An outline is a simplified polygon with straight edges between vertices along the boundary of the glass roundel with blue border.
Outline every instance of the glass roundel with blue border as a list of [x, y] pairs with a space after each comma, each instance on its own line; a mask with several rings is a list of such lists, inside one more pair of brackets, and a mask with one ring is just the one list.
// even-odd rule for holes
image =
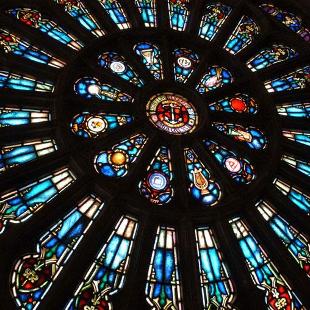
[[310, 212], [310, 130], [309, 126], [310, 110], [310, 13], [299, 10], [305, 1], [249, 1], [139, 0], [86, 0], [10, 1], [0, 0], [0, 12], [3, 20], [0, 27], [0, 248], [3, 258], [0, 268], [1, 309], [25, 309], [108, 310], [117, 309], [190, 310], [194, 309], [213, 310], [234, 309], [309, 310], [310, 246], [309, 216]]

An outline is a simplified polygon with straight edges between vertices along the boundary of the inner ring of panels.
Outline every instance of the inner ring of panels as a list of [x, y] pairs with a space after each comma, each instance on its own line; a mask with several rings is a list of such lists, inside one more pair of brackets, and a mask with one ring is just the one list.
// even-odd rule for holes
[[[128, 304], [137, 309], [211, 309], [248, 309], [250, 303], [261, 309], [277, 310], [282, 308], [304, 310], [307, 303], [310, 254], [305, 216], [310, 214], [310, 197], [301, 191], [308, 187], [304, 175], [309, 176], [309, 134], [306, 120], [309, 116], [308, 92], [310, 67], [304, 67], [308, 49], [297, 40], [309, 41], [309, 31], [300, 18], [267, 4], [240, 2], [227, 5], [179, 0], [167, 1], [167, 6], [146, 0], [124, 1], [108, 0], [88, 1], [54, 0], [46, 7], [39, 1], [37, 9], [43, 12], [15, 8], [35, 5], [29, 1], [13, 1], [5, 6], [2, 17], [6, 25], [16, 18], [24, 24], [17, 28], [14, 22], [11, 27], [22, 37], [33, 40], [33, 47], [1, 29], [1, 44], [5, 54], [0, 57], [9, 64], [1, 70], [0, 83], [3, 101], [20, 100], [37, 109], [18, 112], [5, 108], [1, 111], [0, 125], [5, 127], [1, 133], [5, 141], [53, 133], [55, 140], [29, 141], [23, 145], [8, 145], [2, 149], [3, 171], [0, 220], [1, 251], [6, 254], [0, 272], [11, 284], [1, 283], [5, 303], [14, 303], [20, 309], [58, 308], [60, 303], [68, 309], [128, 309]], [[281, 44], [292, 43], [292, 48], [272, 44], [269, 34], [274, 25], [263, 17], [261, 9], [281, 22], [278, 33], [293, 32]], [[160, 102], [152, 112], [147, 103], [159, 96]], [[19, 242], [22, 236], [24, 243], [13, 248], [12, 242]], [[54, 52], [52, 56], [43, 52], [43, 47]], [[53, 56], [65, 56], [66, 64]], [[21, 29], [25, 26], [35, 28], [28, 32]], [[45, 104], [50, 110], [38, 111]], [[286, 61], [294, 67], [289, 72]], [[46, 40], [47, 33], [53, 41]], [[66, 31], [54, 22], [54, 18]]]
[[[233, 212], [242, 206], [243, 194], [254, 201], [266, 185], [270, 183], [278, 160], [277, 144], [280, 134], [275, 107], [270, 102], [270, 98], [264, 94], [264, 86], [245, 66], [220, 48], [216, 48], [213, 44], [184, 33], [171, 32], [156, 30], [141, 31], [127, 30], [120, 34], [100, 39], [83, 50], [60, 79], [56, 91], [59, 95], [55, 100], [57, 108], [58, 121], [62, 123], [59, 138], [65, 137], [68, 149], [82, 150], [72, 154], [84, 171], [91, 174], [97, 184], [112, 193], [130, 201], [139, 200], [139, 206], [155, 212], [172, 213], [218, 212], [222, 214]], [[146, 112], [147, 104], [152, 97], [166, 92], [187, 98], [194, 106], [199, 120], [194, 131], [189, 134], [174, 136], [153, 126]], [[120, 177], [110, 177], [109, 173], [101, 173], [100, 168], [94, 169], [94, 158], [104, 150], [113, 148], [116, 143], [139, 134], [145, 135], [145, 141], [135, 162], [131, 164], [125, 173], [120, 173]], [[161, 147], [168, 148], [172, 175], [171, 188], [160, 204], [160, 199], [152, 192], [153, 198], [146, 194], [147, 200], [138, 189], [138, 185], [144, 178], [149, 165]], [[80, 132], [74, 136], [67, 124], [82, 112], [89, 112], [94, 115], [102, 113], [117, 115], [126, 115], [132, 119], [114, 130], [104, 130], [94, 139], [83, 139]], [[232, 167], [227, 168], [228, 162], [222, 166], [218, 163], [206, 146], [205, 140], [216, 143], [238, 154], [240, 158], [246, 158], [252, 169], [252, 173], [241, 172], [245, 177], [243, 182], [234, 182], [229, 174], [240, 170], [239, 163], [231, 162]], [[130, 101], [125, 97], [124, 102], [111, 101], [109, 97], [99, 98], [97, 94], [85, 97], [72, 85], [81, 85], [78, 81], [86, 77], [92, 77], [118, 89], [130, 96]], [[254, 99], [259, 113], [227, 113], [223, 111], [211, 110], [207, 107], [212, 103], [227, 97], [238, 98], [238, 94], [245, 94]], [[208, 69], [213, 66], [226, 69], [234, 75], [231, 83], [202, 94], [197, 90], [197, 86]], [[159, 50], [163, 76], [159, 79], [152, 76], [134, 50], [135, 46], [140, 43], [153, 44]], [[110, 67], [118, 66], [120, 62], [110, 63], [108, 67], [103, 69], [98, 64], [98, 58], [107, 52], [114, 53], [121, 57], [143, 83], [137, 86], [117, 76]], [[179, 49], [185, 49], [194, 53], [199, 59], [185, 83], [175, 80], [174, 64], [178, 62], [173, 52]], [[217, 197], [205, 203], [201, 200], [202, 194], [198, 199], [190, 192], [188, 178], [192, 173], [194, 186], [203, 188], [204, 184], [216, 183], [221, 193], [216, 193]], [[214, 124], [240, 124], [242, 138], [236, 143], [213, 126]], [[255, 140], [251, 146], [245, 144], [249, 134], [245, 128], [254, 128], [263, 134], [264, 140], [255, 147]], [[187, 170], [185, 150], [193, 150], [199, 161], [199, 165], [195, 172]], [[125, 160], [125, 156], [118, 152], [109, 160]], [[153, 186], [160, 190], [163, 183], [158, 175], [158, 184]], [[94, 85], [83, 86], [90, 88], [90, 93], [96, 93]], [[204, 167], [208, 170], [206, 176], [198, 172]], [[168, 115], [162, 117], [173, 117], [169, 106]], [[242, 187], [242, 196], [240, 192], [237, 187]]]

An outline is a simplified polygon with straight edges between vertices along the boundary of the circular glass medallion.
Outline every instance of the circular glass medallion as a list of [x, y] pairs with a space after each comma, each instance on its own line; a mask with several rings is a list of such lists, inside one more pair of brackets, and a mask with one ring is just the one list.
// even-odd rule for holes
[[198, 123], [198, 116], [196, 111], [194, 107], [188, 100], [181, 96], [171, 93], [162, 93], [153, 96], [149, 101], [146, 108], [149, 119], [157, 128], [170, 134], [177, 135], [187, 134], [194, 131]]
[[188, 69], [189, 68], [193, 65], [192, 64], [191, 60], [185, 57], [179, 57], [177, 61], [180, 67]]
[[237, 173], [238, 172], [241, 170], [241, 166], [240, 162], [237, 159], [230, 157], [225, 160], [225, 167], [231, 172]]
[[96, 133], [105, 131], [108, 125], [106, 121], [103, 119], [99, 117], [90, 117], [87, 122], [87, 127], [88, 125], [89, 130]]
[[112, 71], [116, 72], [117, 73], [123, 73], [126, 69], [125, 65], [121, 62], [114, 61], [116, 62], [112, 62], [110, 67]]
[[150, 186], [154, 189], [159, 191], [165, 189], [167, 185], [167, 180], [165, 176], [160, 172], [153, 172], [153, 173], [149, 175], [148, 179]]

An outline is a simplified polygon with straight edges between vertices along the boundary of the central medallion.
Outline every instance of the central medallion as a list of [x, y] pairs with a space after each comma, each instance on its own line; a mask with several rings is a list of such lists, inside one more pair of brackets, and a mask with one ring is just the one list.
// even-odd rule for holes
[[146, 112], [149, 119], [154, 126], [161, 130], [166, 132], [170, 134], [177, 135], [189, 134], [195, 130], [198, 124], [198, 116], [195, 107], [185, 98], [179, 95], [172, 93], [167, 92], [163, 93], [157, 94], [152, 97], [147, 104], [146, 108]]

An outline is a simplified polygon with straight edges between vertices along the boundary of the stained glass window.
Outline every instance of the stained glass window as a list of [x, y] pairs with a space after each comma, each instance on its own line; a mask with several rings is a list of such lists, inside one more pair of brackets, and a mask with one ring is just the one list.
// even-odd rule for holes
[[0, 45], [2, 49], [3, 49], [5, 53], [11, 53], [15, 55], [20, 56], [35, 62], [39, 63], [46, 64], [53, 67], [60, 68], [64, 67], [65, 63], [55, 58], [48, 53], [44, 51], [42, 51], [26, 42], [21, 40], [20, 38], [13, 34], [3, 29], [0, 29]]
[[266, 88], [269, 93], [274, 92], [279, 92], [297, 89], [304, 89], [310, 82], [310, 66], [306, 66], [306, 67], [297, 70], [281, 77], [265, 82], [265, 86]]
[[72, 121], [70, 125], [72, 132], [78, 136], [85, 138], [96, 138], [100, 136], [104, 133], [118, 127], [123, 126], [132, 122], [134, 118], [128, 115], [119, 114], [121, 115], [113, 114], [100, 113], [96, 114], [87, 112], [83, 112], [75, 116]]
[[141, 194], [152, 203], [157, 205], [161, 205], [166, 204], [170, 202], [174, 194], [174, 190], [172, 186], [173, 177], [170, 150], [166, 147], [162, 146], [157, 152], [147, 169], [147, 174], [145, 178], [139, 183], [139, 189]]
[[204, 310], [213, 309], [231, 309], [235, 298], [235, 289], [227, 268], [223, 260], [222, 255], [215, 240], [212, 230], [209, 228], [202, 227], [195, 230], [197, 250], [200, 275], [200, 280], [202, 293], [203, 307]]
[[34, 160], [40, 157], [48, 154], [53, 152], [57, 150], [56, 141], [49, 139], [42, 139], [38, 140], [26, 141], [22, 143], [14, 144], [7, 145], [0, 147], [0, 172], [6, 171], [8, 169]]
[[232, 179], [239, 183], [243, 183], [248, 184], [252, 182], [256, 177], [256, 175], [253, 167], [250, 163], [248, 159], [243, 158], [239, 156], [234, 152], [227, 149], [215, 142], [207, 139], [204, 142], [206, 148], [213, 154], [216, 159], [224, 169], [228, 172]]
[[298, 56], [298, 53], [293, 49], [289, 47], [281, 45], [275, 44], [270, 48], [266, 48], [260, 51], [257, 55], [250, 59], [247, 63], [247, 65], [253, 72], [269, 67], [274, 64], [283, 62], [290, 59], [294, 58]]
[[277, 110], [280, 115], [285, 116], [303, 118], [310, 118], [310, 103], [306, 102], [294, 102], [290, 103], [284, 103], [277, 106]]
[[36, 123], [46, 122], [51, 120], [51, 115], [49, 111], [45, 110], [30, 109], [24, 108], [2, 107], [4, 108], [0, 108], [0, 128], [3, 127], [26, 125]]
[[26, 76], [17, 74], [10, 72], [4, 71], [0, 71], [0, 89], [4, 88], [21, 91], [26, 91], [47, 92], [53, 92], [54, 88], [53, 84], [50, 83], [37, 80], [31, 77]]
[[215, 128], [226, 135], [230, 136], [235, 140], [241, 142], [246, 143], [251, 149], [260, 150], [265, 148], [267, 144], [267, 140], [263, 133], [261, 131], [254, 127], [246, 127], [246, 128], [240, 125], [236, 124], [228, 124], [215, 122], [213, 125]]
[[138, 8], [139, 11], [143, 20], [145, 27], [157, 27], [157, 15], [156, 0], [135, 0], [135, 3]]
[[94, 99], [96, 98], [105, 101], [128, 102], [132, 102], [133, 98], [129, 95], [114, 87], [108, 84], [101, 83], [99, 80], [93, 77], [84, 77], [75, 82], [74, 89], [77, 94], [87, 99]]
[[295, 142], [300, 143], [305, 145], [310, 146], [310, 132], [306, 131], [296, 130], [283, 130], [283, 136], [288, 139]]
[[258, 204], [258, 209], [263, 217], [269, 224], [278, 237], [279, 237], [294, 258], [300, 266], [306, 273], [309, 278], [310, 276], [310, 249], [309, 242], [306, 237], [302, 234], [295, 228], [286, 221], [280, 216], [275, 211], [268, 202], [263, 201]]
[[6, 11], [10, 14], [16, 18], [24, 24], [30, 27], [37, 29], [63, 44], [64, 44], [75, 50], [82, 49], [83, 45], [76, 37], [69, 33], [59, 26], [53, 21], [42, 17], [41, 13], [39, 11], [28, 8], [16, 8]]
[[146, 143], [148, 139], [144, 134], [136, 134], [127, 139], [126, 139], [115, 145], [109, 150], [100, 152], [95, 158], [94, 161], [95, 168], [98, 173], [108, 177], [124, 177], [129, 171], [130, 166], [136, 161]]
[[118, 27], [121, 30], [130, 28], [131, 26], [125, 13], [119, 1], [115, 0], [98, 0], [99, 2], [113, 21]]
[[138, 87], [142, 87], [144, 84], [135, 71], [128, 65], [127, 61], [123, 57], [116, 53], [112, 52], [108, 52], [101, 54], [99, 57], [99, 64], [101, 67], [109, 70], [123, 79], [132, 83], [138, 86]]
[[228, 84], [232, 83], [234, 79], [233, 78], [231, 73], [226, 68], [218, 66], [213, 66], [209, 67], [206, 73], [203, 77], [200, 82], [196, 87], [197, 91], [202, 94], [204, 94], [212, 90], [214, 90], [223, 86], [226, 84]]
[[204, 14], [201, 21], [198, 35], [202, 38], [211, 41], [215, 36], [228, 17], [232, 10], [230, 6], [221, 3], [217, 3], [215, 4], [211, 4], [206, 6], [204, 12]]
[[192, 194], [193, 198], [199, 201], [203, 204], [207, 206], [212, 206], [216, 205], [219, 201], [222, 195], [220, 187], [215, 181], [213, 177], [211, 176], [209, 171], [199, 159], [196, 153], [192, 149], [186, 148], [184, 152], [185, 160], [186, 167], [189, 184], [188, 191]]
[[103, 30], [101, 29], [100, 28], [97, 22], [94, 18], [89, 12], [86, 8], [82, 1], [78, 0], [53, 0], [53, 1], [62, 6], [65, 11], [72, 17], [77, 20], [80, 24], [94, 35], [97, 37], [101, 37], [105, 34]]
[[187, 25], [189, 14], [189, 8], [190, 0], [168, 0], [168, 4], [170, 23], [170, 27], [175, 30], [182, 31], [184, 31]]
[[11, 278], [12, 286], [11, 290], [16, 302], [17, 306], [24, 309], [33, 309], [37, 308], [58, 276], [60, 275], [63, 268], [93, 222], [103, 207], [103, 204], [99, 198], [92, 195], [87, 197], [79, 203], [78, 207], [73, 209], [70, 213], [48, 230], [40, 239], [36, 248], [36, 253], [26, 255], [19, 259], [15, 265]]
[[247, 16], [243, 16], [239, 22], [237, 26], [230, 37], [229, 38], [225, 46], [225, 49], [232, 54], [236, 54], [238, 53], [253, 42], [254, 37], [258, 34], [259, 34], [259, 28], [258, 26], [253, 19]]
[[93, 263], [87, 272], [83, 280], [74, 294], [74, 296], [67, 305], [66, 310], [81, 309], [112, 309], [112, 304], [109, 299], [110, 295], [114, 295], [122, 289], [124, 285], [126, 275], [129, 265], [132, 250], [138, 226], [137, 220], [129, 216], [124, 216], [119, 221], [106, 243], [102, 247]]
[[234, 96], [225, 98], [218, 101], [209, 105], [210, 112], [211, 111], [223, 111], [231, 113], [233, 112], [242, 113], [256, 114], [258, 110], [258, 107], [254, 99], [247, 95], [238, 93]]
[[285, 196], [287, 196], [290, 201], [302, 211], [310, 215], [310, 196], [305, 193], [303, 193], [300, 189], [293, 185], [280, 178], [275, 178], [274, 183], [277, 189], [282, 192]]
[[287, 27], [293, 31], [298, 34], [306, 41], [310, 41], [310, 30], [303, 26], [303, 24], [301, 18], [297, 16], [292, 13], [282, 10], [272, 4], [262, 4], [260, 5], [261, 9], [272, 16], [274, 16], [276, 20], [282, 23]]
[[310, 162], [303, 161], [296, 158], [292, 155], [286, 155], [286, 154], [282, 156], [282, 161], [283, 161], [292, 167], [293, 167], [302, 173], [308, 176], [310, 176]]
[[178, 266], [177, 243], [175, 229], [170, 227], [160, 226], [158, 228], [153, 250], [151, 261], [148, 273], [146, 288], [145, 292], [147, 297], [147, 302], [155, 309], [176, 309], [183, 310], [182, 299], [182, 294]]
[[136, 54], [140, 57], [143, 63], [157, 81], [163, 79], [163, 75], [162, 62], [159, 48], [155, 45], [150, 43], [144, 42], [143, 43], [139, 43], [133, 47]]
[[47, 203], [57, 196], [62, 191], [75, 181], [75, 177], [69, 169], [65, 168], [66, 169], [55, 171], [50, 175], [37, 180], [20, 188], [1, 194], [0, 199], [0, 233], [3, 233], [8, 222], [13, 223], [18, 223], [26, 221], [42, 208]]
[[186, 83], [190, 76], [197, 67], [199, 62], [199, 56], [195, 53], [188, 49], [184, 48], [178, 48], [174, 50], [175, 63], [174, 61], [174, 71], [175, 79], [177, 82]]
[[251, 278], [258, 289], [265, 291], [265, 302], [269, 309], [296, 309], [305, 310], [301, 303], [284, 278], [278, 271], [267, 255], [264, 250], [253, 236], [244, 222], [238, 218], [231, 221], [232, 227], [240, 246], [244, 256], [248, 270], [251, 274]]

